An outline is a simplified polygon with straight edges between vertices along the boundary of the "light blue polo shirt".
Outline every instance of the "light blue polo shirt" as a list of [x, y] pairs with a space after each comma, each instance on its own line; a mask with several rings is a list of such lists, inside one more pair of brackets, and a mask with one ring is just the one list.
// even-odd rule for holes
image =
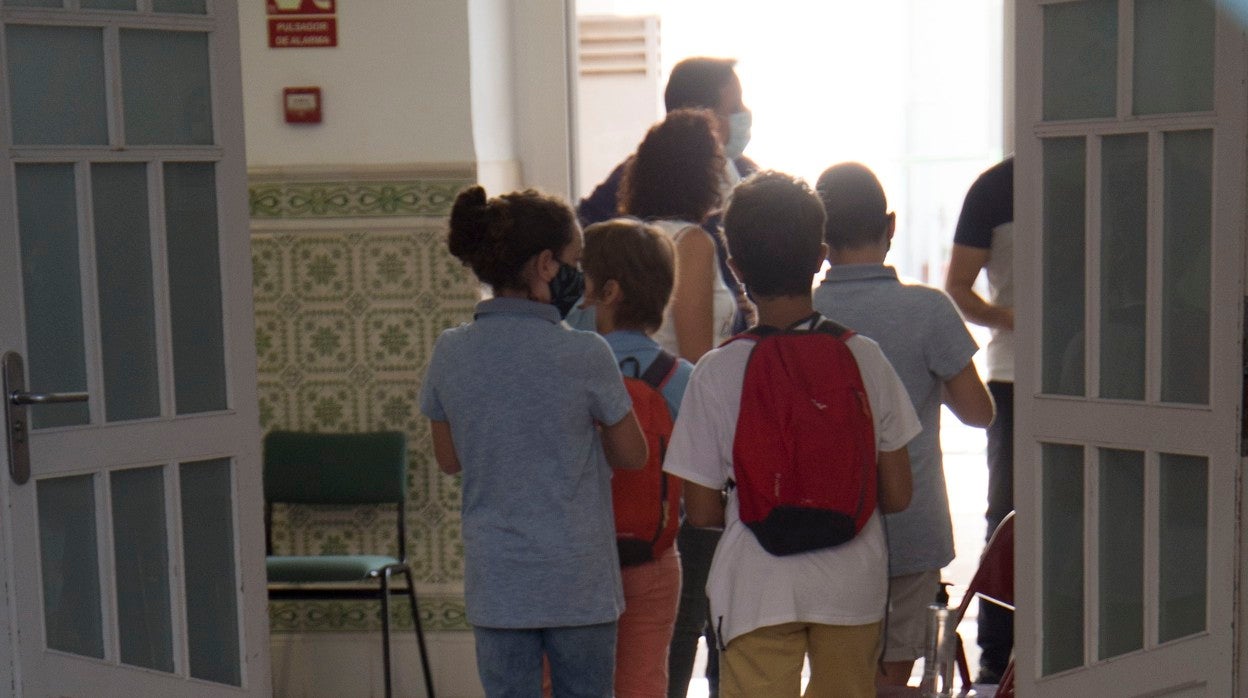
[[[638, 377], [646, 371], [657, 357], [661, 347], [657, 342], [640, 331], [619, 330], [604, 335], [614, 354], [618, 365], [630, 358], [636, 359], [639, 368], [636, 376], [633, 376], [633, 367], [630, 362], [621, 367], [621, 372], [627, 369], [629, 376]], [[673, 419], [678, 415], [680, 403], [693, 370], [693, 365], [685, 359], [677, 357], [676, 367], [671, 377], [661, 391], [669, 407], [670, 413]]]
[[467, 618], [474, 625], [501, 628], [535, 628], [597, 624], [616, 620], [624, 605], [615, 541], [610, 483], [611, 475], [594, 422], [614, 425], [627, 415], [632, 406], [610, 348], [598, 334], [565, 328], [554, 306], [519, 299], [495, 298], [478, 304], [474, 322], [444, 331], [438, 339], [420, 393], [421, 411], [432, 420], [449, 422], [456, 451], [462, 467], [462, 523]]
[[939, 436], [943, 383], [967, 367], [978, 348], [950, 298], [943, 291], [929, 286], [900, 283], [894, 268], [880, 264], [833, 265], [814, 294], [814, 308], [824, 316], [876, 341], [904, 384], [922, 425], [922, 432], [907, 444], [913, 478], [913, 495], [907, 510], [886, 516], [890, 555], [890, 576], [898, 576], [942, 568], [954, 558], [952, 527]]

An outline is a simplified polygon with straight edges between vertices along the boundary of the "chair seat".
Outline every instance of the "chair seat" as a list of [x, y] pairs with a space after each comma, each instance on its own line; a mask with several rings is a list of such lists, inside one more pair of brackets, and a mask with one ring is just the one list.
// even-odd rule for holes
[[269, 583], [356, 582], [368, 579], [389, 565], [399, 564], [399, 560], [393, 557], [369, 555], [324, 555], [320, 556], [270, 556], [266, 558], [267, 578]]

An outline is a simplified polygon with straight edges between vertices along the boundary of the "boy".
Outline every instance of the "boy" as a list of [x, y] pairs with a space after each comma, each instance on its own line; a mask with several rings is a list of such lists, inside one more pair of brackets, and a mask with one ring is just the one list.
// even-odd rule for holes
[[[839, 546], [779, 557], [767, 553], [739, 517], [736, 488], [721, 495], [733, 475], [733, 448], [745, 371], [754, 342], [739, 339], [703, 356], [690, 379], [664, 468], [685, 480], [686, 517], [695, 526], [725, 528], [714, 556], [707, 588], [721, 652], [720, 692], [725, 697], [800, 695], [803, 658], [810, 656], [809, 696], [874, 697], [874, 674], [886, 593], [887, 549], [878, 512], [855, 537]], [[817, 319], [812, 308], [810, 285], [827, 252], [822, 240], [824, 213], [820, 201], [803, 181], [778, 172], [764, 172], [739, 185], [724, 219], [731, 264], [759, 307], [760, 324], [779, 328], [805, 326]], [[903, 510], [910, 499], [910, 474], [905, 445], [921, 429], [902, 384], [874, 341], [855, 335], [846, 340], [861, 373], [873, 415], [878, 456], [879, 508], [887, 512]]]
[[[594, 306], [596, 328], [611, 347], [622, 370], [631, 376], [642, 376], [661, 353], [659, 344], [649, 336], [662, 324], [664, 312], [673, 288], [675, 273], [675, 248], [669, 237], [660, 230], [633, 219], [615, 219], [589, 226], [585, 231], [585, 244], [582, 260], [586, 285], [584, 306]], [[651, 560], [622, 568], [621, 573], [625, 597], [625, 612], [619, 617], [616, 652], [615, 695], [620, 698], [641, 698], [667, 695], [668, 687], [668, 655], [681, 589], [681, 562], [671, 537], [665, 537], [668, 547]], [[693, 367], [687, 360], [678, 358], [661, 391], [673, 419], [676, 415]]]
[[924, 654], [926, 607], [936, 599], [940, 586], [940, 570], [954, 558], [952, 527], [944, 477], [939, 436], [942, 398], [960, 420], [973, 427], [986, 427], [993, 419], [993, 403], [971, 360], [978, 348], [949, 297], [936, 288], [900, 283], [895, 270], [884, 263], [896, 225], [895, 213], [888, 212], [885, 194], [875, 175], [860, 163], [842, 163], [824, 170], [816, 188], [826, 210], [825, 238], [832, 267], [814, 294], [814, 308], [826, 317], [874, 338], [902, 380], [922, 425], [922, 433], [907, 445], [914, 489], [909, 508], [886, 517], [889, 545], [889, 614], [880, 685], [906, 685], [915, 660]]

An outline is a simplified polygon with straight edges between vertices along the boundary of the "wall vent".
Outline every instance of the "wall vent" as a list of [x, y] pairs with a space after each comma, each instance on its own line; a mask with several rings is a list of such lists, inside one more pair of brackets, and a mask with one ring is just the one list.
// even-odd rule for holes
[[624, 17], [616, 16], [587, 16], [578, 18], [579, 32], [579, 68], [581, 76], [608, 75], [633, 75], [656, 77], [659, 69], [659, 18], [655, 16]]

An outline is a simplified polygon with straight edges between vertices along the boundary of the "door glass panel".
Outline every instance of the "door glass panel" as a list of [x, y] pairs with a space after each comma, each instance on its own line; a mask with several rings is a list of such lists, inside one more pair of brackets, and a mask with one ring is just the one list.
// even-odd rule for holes
[[1102, 142], [1101, 217], [1100, 398], [1143, 400], [1145, 395], [1145, 314], [1147, 266], [1147, 180], [1148, 136], [1141, 134], [1107, 137]]
[[1116, 106], [1117, 39], [1117, 0], [1085, 0], [1043, 6], [1043, 120], [1063, 120], [1115, 116]]
[[164, 175], [173, 352], [175, 375], [176, 410], [179, 415], [226, 409], [227, 405], [222, 317], [215, 171], [212, 163], [170, 163], [165, 165]]
[[184, 564], [185, 568], [188, 646], [191, 677], [233, 685], [241, 685], [237, 607], [238, 587], [235, 570], [231, 465], [227, 458], [184, 463], [180, 467]]
[[189, 32], [133, 30], [123, 29], [120, 33], [122, 85], [126, 139], [127, 144], [180, 145], [213, 144], [213, 137], [208, 39], [206, 34]]
[[168, 672], [173, 672], [173, 636], [171, 623], [169, 570], [163, 467], [152, 467], [112, 472], [110, 477], [120, 655], [122, 663]]
[[1085, 372], [1083, 359], [1085, 302], [1085, 141], [1081, 138], [1056, 138], [1043, 141], [1043, 277], [1042, 388], [1045, 393], [1083, 395], [1085, 390]]
[[153, 10], [158, 13], [166, 13], [197, 14], [202, 15], [207, 13], [206, 4], [205, 0], [154, 0], [153, 5]]
[[91, 172], [104, 381], [105, 415], [109, 422], [160, 416], [160, 409], [146, 165], [141, 163], [93, 164]]
[[68, 144], [73, 145], [99, 145], [108, 143], [102, 30], [98, 28], [7, 25], [6, 30], [9, 87], [12, 110], [13, 143], [20, 145]]
[[1042, 671], [1047, 675], [1083, 665], [1084, 646], [1083, 637], [1083, 579], [1084, 575], [1083, 554], [1083, 447], [1053, 444], [1042, 444], [1042, 581], [1043, 626]]
[[1161, 399], [1168, 402], [1206, 404], [1209, 400], [1210, 354], [1212, 169], [1212, 131], [1167, 132], [1164, 136], [1164, 221], [1162, 301], [1162, 356]]
[[1159, 607], [1158, 642], [1164, 642], [1204, 631], [1206, 627], [1208, 549], [1208, 461], [1204, 457], [1162, 453], [1160, 457], [1160, 514]]
[[10, 7], [34, 7], [57, 8], [63, 7], [63, 0], [4, 0], [3, 5]]
[[[79, 244], [74, 168], [69, 164], [17, 164], [15, 171], [27, 343], [28, 387], [32, 392], [81, 392], [87, 389], [82, 303], [79, 270]], [[32, 423], [35, 428], [89, 424], [89, 412], [86, 402], [32, 406]]]
[[1143, 540], [1144, 518], [1144, 452], [1099, 448], [1100, 459], [1099, 518], [1099, 599], [1100, 613], [1098, 658], [1105, 659], [1143, 648]]
[[135, 0], [80, 0], [82, 9], [111, 10], [115, 10], [132, 11], [136, 9], [136, 4]]
[[1213, 0], [1137, 0], [1134, 9], [1135, 17], [1133, 79], [1134, 93], [1133, 97], [1134, 113], [1143, 114], [1208, 111], [1213, 109], [1214, 41], [1215, 12]]
[[94, 478], [90, 475], [38, 480], [36, 493], [38, 512], [42, 587], [47, 646], [51, 649], [99, 658], [104, 656], [98, 560]]

